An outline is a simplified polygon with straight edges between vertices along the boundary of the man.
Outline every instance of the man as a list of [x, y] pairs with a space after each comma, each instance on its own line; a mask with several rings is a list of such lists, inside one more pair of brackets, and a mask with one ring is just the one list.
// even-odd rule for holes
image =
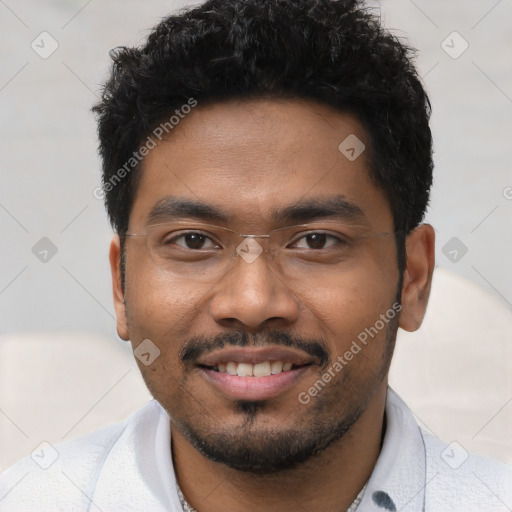
[[355, 1], [313, 0], [212, 0], [161, 21], [141, 48], [121, 48], [112, 53], [114, 65], [97, 112], [106, 206], [116, 234], [109, 249], [119, 337], [131, 341], [143, 378], [155, 399], [124, 422], [58, 446], [59, 460], [45, 471], [27, 459], [15, 465], [0, 478], [0, 510], [205, 511], [499, 511], [512, 508], [512, 469], [500, 462], [473, 455], [454, 470], [440, 456], [447, 445], [418, 428], [407, 406], [386, 384], [398, 326], [410, 332], [419, 328], [426, 310], [434, 264], [434, 231], [422, 222], [432, 180], [432, 155], [428, 100], [410, 60], [412, 51], [383, 29], [375, 17]]

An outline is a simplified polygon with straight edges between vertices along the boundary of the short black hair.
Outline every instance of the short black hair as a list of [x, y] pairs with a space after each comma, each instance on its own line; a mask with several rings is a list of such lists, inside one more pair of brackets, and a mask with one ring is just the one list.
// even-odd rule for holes
[[[379, 17], [357, 0], [209, 0], [201, 5], [184, 9], [163, 19], [150, 33], [144, 45], [135, 48], [119, 47], [111, 51], [113, 62], [111, 73], [103, 88], [101, 101], [92, 108], [98, 119], [99, 151], [103, 161], [103, 190], [109, 218], [123, 245], [140, 169], [138, 150], [157, 126], [193, 100], [199, 105], [232, 99], [310, 99], [356, 115], [366, 129], [370, 142], [370, 175], [387, 196], [393, 216], [396, 231], [405, 234], [420, 224], [427, 208], [432, 180], [432, 139], [429, 124], [431, 105], [413, 63], [416, 51], [381, 26]], [[398, 268], [403, 270], [405, 262], [404, 236], [398, 236]]]

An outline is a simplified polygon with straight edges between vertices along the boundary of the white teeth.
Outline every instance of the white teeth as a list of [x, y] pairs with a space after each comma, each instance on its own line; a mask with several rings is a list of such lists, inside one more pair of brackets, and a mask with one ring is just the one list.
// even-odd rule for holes
[[279, 361], [273, 361], [271, 364], [271, 373], [273, 374], [277, 374], [282, 372], [283, 368], [283, 362]]
[[[237, 363], [233, 362], [228, 362], [226, 365], [226, 372], [232, 375], [237, 375]], [[219, 370], [220, 372], [220, 367]]]
[[271, 366], [269, 362], [265, 362], [263, 363], [254, 364], [253, 367], [253, 375], [256, 377], [262, 377], [271, 375]]
[[279, 361], [267, 361], [255, 364], [231, 362], [223, 363], [218, 363], [217, 367], [219, 372], [242, 377], [250, 376], [263, 377], [281, 373], [282, 372], [292, 370], [292, 363]]
[[253, 376], [253, 366], [252, 364], [244, 363], [239, 363], [238, 366], [237, 371], [237, 375], [242, 377], [245, 376]]

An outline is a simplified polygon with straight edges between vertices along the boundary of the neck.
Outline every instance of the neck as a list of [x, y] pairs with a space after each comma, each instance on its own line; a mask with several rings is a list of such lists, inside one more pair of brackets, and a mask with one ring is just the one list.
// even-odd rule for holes
[[313, 512], [329, 510], [345, 511], [352, 503], [369, 478], [380, 453], [386, 397], [386, 386], [382, 386], [373, 397], [366, 409], [347, 433], [321, 453], [294, 469], [272, 475], [256, 475], [236, 470], [210, 460], [198, 452], [171, 423], [173, 461], [177, 480], [187, 502], [199, 512], [253, 511], [266, 510], [272, 512], [301, 509]]

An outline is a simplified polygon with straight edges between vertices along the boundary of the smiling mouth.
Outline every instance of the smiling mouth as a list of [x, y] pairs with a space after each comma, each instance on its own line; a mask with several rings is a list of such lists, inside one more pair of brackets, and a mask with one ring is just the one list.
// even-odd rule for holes
[[199, 367], [215, 371], [221, 373], [226, 373], [233, 376], [246, 377], [265, 377], [291, 371], [300, 368], [309, 366], [313, 363], [300, 364], [300, 365], [284, 361], [267, 361], [255, 364], [232, 361], [222, 363], [220, 362], [216, 365], [212, 366], [202, 365], [198, 365]]

